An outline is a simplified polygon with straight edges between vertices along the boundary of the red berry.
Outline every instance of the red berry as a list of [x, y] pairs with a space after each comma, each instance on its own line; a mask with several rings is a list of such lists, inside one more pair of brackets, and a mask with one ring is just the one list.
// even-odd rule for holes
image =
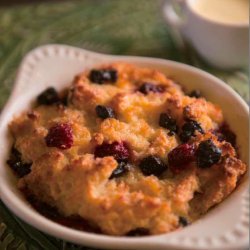
[[49, 131], [46, 137], [45, 138], [46, 145], [49, 147], [56, 147], [60, 149], [68, 149], [72, 147], [73, 143], [73, 132], [71, 127], [70, 124], [66, 123], [60, 123], [62, 124], [57, 124], [49, 129]]
[[188, 164], [193, 161], [194, 161], [195, 156], [194, 158], [195, 153], [194, 146], [189, 144], [182, 144], [172, 150], [168, 155], [168, 160], [169, 166], [172, 171], [172, 172], [177, 173], [181, 172], [181, 171], [186, 169]]
[[114, 142], [110, 144], [106, 142], [105, 142], [101, 145], [97, 146], [94, 153], [95, 155], [95, 157], [99, 157], [112, 156], [118, 161], [126, 161], [129, 159], [129, 155], [130, 155], [128, 146], [126, 142]]

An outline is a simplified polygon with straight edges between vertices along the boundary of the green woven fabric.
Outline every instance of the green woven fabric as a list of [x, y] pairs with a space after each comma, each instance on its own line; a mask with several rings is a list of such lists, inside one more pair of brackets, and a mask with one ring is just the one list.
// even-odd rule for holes
[[[0, 8], [0, 109], [4, 105], [10, 93], [14, 80], [17, 68], [23, 56], [30, 50], [42, 44], [55, 43], [67, 44], [105, 53], [158, 57], [170, 59], [187, 63], [203, 69], [221, 78], [231, 86], [248, 102], [249, 98], [248, 81], [248, 72], [244, 70], [226, 72], [211, 68], [201, 61], [192, 48], [187, 45], [180, 48], [172, 32], [163, 19], [161, 9], [162, 1], [152, 0], [86, 0], [84, 1], [63, 1], [55, 3], [44, 3], [36, 5], [24, 5], [17, 7]], [[38, 249], [91, 249], [86, 247], [81, 248], [46, 235], [24, 223], [16, 217], [0, 202], [0, 249], [17, 249], [22, 250], [29, 249], [33, 250]]]

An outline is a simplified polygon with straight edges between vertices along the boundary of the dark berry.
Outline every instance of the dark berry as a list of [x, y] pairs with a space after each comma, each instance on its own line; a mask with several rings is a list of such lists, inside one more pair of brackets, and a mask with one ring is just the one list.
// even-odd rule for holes
[[226, 141], [230, 143], [234, 148], [236, 145], [236, 136], [235, 134], [226, 123], [223, 123], [221, 127], [220, 127], [218, 131], [216, 131], [216, 135], [218, 136], [218, 140], [221, 141]]
[[117, 168], [114, 170], [109, 178], [110, 179], [116, 178], [121, 176], [128, 172], [130, 170], [131, 166], [131, 165], [126, 162], [121, 161], [120, 163], [119, 161]]
[[115, 113], [112, 108], [100, 105], [97, 105], [95, 109], [96, 111], [96, 113], [98, 117], [103, 119], [110, 118], [115, 118]]
[[180, 134], [180, 138], [182, 142], [187, 142], [191, 137], [195, 135], [195, 131], [197, 131], [203, 134], [204, 132], [202, 128], [199, 123], [193, 120], [190, 120], [186, 122], [182, 127], [182, 132]]
[[10, 166], [17, 176], [21, 178], [22, 177], [30, 173], [31, 171], [31, 163], [23, 163], [21, 158], [21, 154], [18, 150], [13, 147], [12, 148], [10, 158], [11, 159], [7, 160], [7, 164]]
[[114, 142], [110, 144], [106, 142], [104, 142], [104, 143], [96, 147], [94, 153], [95, 157], [99, 157], [112, 156], [118, 161], [124, 161], [126, 162], [129, 158], [130, 154], [128, 146], [126, 142]]
[[56, 147], [60, 149], [68, 149], [72, 147], [73, 143], [73, 132], [71, 127], [70, 124], [66, 123], [60, 123], [62, 124], [57, 124], [50, 128], [48, 133], [46, 137], [45, 138], [46, 145], [49, 147]]
[[139, 91], [144, 94], [148, 94], [149, 92], [160, 93], [164, 92], [165, 91], [165, 87], [162, 85], [157, 85], [150, 83], [144, 83], [144, 84], [140, 86]]
[[186, 169], [189, 163], [195, 160], [195, 156], [194, 158], [195, 153], [194, 146], [189, 144], [182, 144], [172, 150], [168, 155], [168, 163], [170, 168], [172, 172], [177, 173], [181, 172], [181, 171]]
[[178, 127], [176, 123], [176, 120], [172, 118], [171, 117], [171, 116], [166, 113], [161, 113], [160, 115], [159, 124], [161, 127], [166, 128], [171, 131], [170, 135], [174, 135], [173, 134], [178, 132]]
[[40, 105], [51, 105], [57, 103], [61, 102], [60, 101], [60, 99], [57, 92], [53, 87], [50, 87], [48, 88], [40, 94], [37, 98], [37, 103]]
[[118, 75], [116, 70], [114, 69], [104, 69], [98, 70], [94, 69], [90, 71], [89, 77], [90, 81], [92, 81], [94, 83], [102, 84], [107, 82], [114, 83], [117, 81]]
[[210, 167], [214, 164], [218, 162], [219, 162], [221, 155], [221, 149], [220, 149], [209, 139], [210, 140], [202, 141], [199, 145], [196, 153], [197, 159], [197, 163], [198, 167], [202, 168], [206, 168]]
[[144, 228], [139, 228], [132, 230], [127, 233], [126, 235], [131, 237], [146, 236], [150, 235], [150, 233], [148, 229]]
[[196, 98], [200, 98], [201, 96], [201, 92], [198, 90], [192, 90], [194, 91], [190, 92], [189, 96], [192, 97]]
[[68, 95], [64, 95], [61, 100], [61, 103], [65, 106], [69, 105], [68, 104]]
[[153, 175], [158, 176], [162, 174], [163, 172], [167, 170], [167, 166], [159, 157], [153, 156], [149, 156], [145, 158], [140, 162], [139, 167], [144, 175], [148, 176], [149, 175]]
[[189, 225], [190, 224], [186, 218], [181, 216], [179, 218], [179, 225], [183, 227], [185, 227]]

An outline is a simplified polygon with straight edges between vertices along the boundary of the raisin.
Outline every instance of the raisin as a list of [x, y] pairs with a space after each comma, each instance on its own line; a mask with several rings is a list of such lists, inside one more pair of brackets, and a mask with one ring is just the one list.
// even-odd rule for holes
[[68, 95], [64, 95], [61, 99], [61, 103], [65, 106], [68, 106]]
[[106, 142], [96, 147], [94, 153], [95, 157], [100, 157], [113, 156], [118, 162], [122, 161], [127, 162], [130, 156], [129, 148], [126, 142], [117, 142], [117, 141], [110, 144]]
[[71, 127], [70, 124], [66, 123], [58, 123], [49, 129], [49, 131], [46, 137], [45, 138], [46, 145], [49, 147], [56, 147], [60, 149], [68, 149], [72, 147], [73, 143], [73, 132]]
[[147, 176], [151, 175], [160, 176], [163, 172], [167, 170], [167, 166], [159, 157], [153, 156], [149, 156], [145, 158], [140, 162], [139, 167], [144, 175]]
[[194, 91], [190, 92], [189, 96], [192, 97], [196, 98], [200, 98], [201, 96], [201, 92], [198, 90], [192, 90]]
[[97, 105], [95, 109], [96, 111], [97, 116], [100, 118], [104, 119], [111, 118], [115, 118], [115, 113], [112, 108], [100, 105]]
[[165, 86], [161, 85], [157, 85], [150, 83], [145, 83], [141, 85], [139, 89], [140, 92], [144, 94], [148, 94], [150, 92], [159, 93], [163, 93], [165, 90]]
[[181, 172], [181, 171], [186, 169], [189, 163], [195, 160], [195, 153], [194, 146], [189, 144], [182, 144], [172, 150], [168, 155], [168, 163], [170, 168], [172, 172], [177, 173]]
[[197, 158], [197, 163], [198, 167], [202, 168], [206, 168], [211, 167], [211, 166], [219, 161], [221, 157], [221, 149], [220, 149], [213, 143], [211, 139], [203, 141], [199, 144], [196, 154]]
[[204, 132], [202, 128], [199, 123], [193, 120], [190, 120], [186, 122], [182, 127], [182, 132], [180, 134], [180, 138], [182, 142], [187, 142], [191, 137], [195, 135], [195, 131], [197, 131], [203, 134]]
[[50, 105], [55, 104], [60, 102], [60, 99], [57, 92], [53, 87], [50, 87], [48, 88], [39, 95], [38, 95], [37, 99], [37, 103], [40, 105]]
[[136, 228], [136, 229], [129, 231], [126, 235], [131, 237], [146, 236], [150, 235], [150, 233], [148, 229], [144, 228]]
[[224, 123], [220, 126], [220, 127], [218, 131], [216, 131], [217, 137], [218, 135], [218, 140], [221, 141], [226, 141], [230, 143], [233, 147], [236, 147], [236, 137], [235, 133], [231, 130], [228, 124]]
[[31, 167], [32, 163], [23, 163], [21, 158], [21, 154], [18, 150], [13, 147], [12, 146], [11, 152], [10, 159], [7, 160], [7, 163], [15, 173], [20, 178], [30, 173], [31, 171]]
[[117, 71], [114, 69], [104, 69], [98, 70], [94, 69], [90, 71], [89, 77], [90, 81], [92, 81], [94, 83], [102, 84], [107, 82], [114, 83], [117, 81], [118, 77]]
[[128, 172], [130, 170], [131, 166], [131, 165], [126, 162], [122, 161], [120, 163], [119, 161], [117, 168], [113, 170], [113, 171], [110, 177], [108, 178], [111, 179], [116, 178], [121, 176]]
[[186, 218], [181, 216], [179, 218], [179, 225], [182, 225], [180, 226], [185, 227], [189, 225], [190, 224]]
[[176, 120], [172, 118], [171, 117], [171, 116], [166, 113], [161, 113], [160, 116], [159, 122], [159, 126], [160, 126], [164, 128], [168, 128], [166, 129], [170, 130], [170, 134], [169, 134], [170, 136], [173, 135], [178, 132], [178, 127], [176, 123]]

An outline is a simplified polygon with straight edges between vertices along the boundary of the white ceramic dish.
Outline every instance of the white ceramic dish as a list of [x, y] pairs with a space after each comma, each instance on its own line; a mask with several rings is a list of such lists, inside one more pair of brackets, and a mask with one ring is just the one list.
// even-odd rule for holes
[[195, 68], [175, 62], [159, 59], [123, 56], [113, 56], [100, 54], [73, 47], [61, 45], [47, 45], [31, 51], [24, 59], [19, 69], [15, 85], [11, 96], [2, 113], [0, 120], [0, 192], [2, 201], [21, 219], [44, 232], [69, 241], [88, 246], [112, 249], [172, 249], [221, 249], [242, 249], [248, 245], [248, 231], [249, 223], [248, 219], [249, 211], [247, 191], [248, 179], [246, 174], [235, 192], [221, 204], [213, 209], [201, 219], [185, 229], [163, 235], [133, 238], [123, 237], [116, 237], [87, 233], [68, 228], [55, 223], [36, 212], [25, 200], [16, 187], [16, 179], [5, 163], [9, 153], [10, 141], [8, 134], [8, 124], [14, 115], [28, 108], [32, 100], [45, 88], [52, 85], [59, 89], [69, 84], [74, 76], [81, 71], [96, 65], [113, 61], [124, 61], [139, 65], [158, 69], [182, 84], [187, 90], [200, 89], [207, 99], [220, 105], [228, 122], [237, 135], [238, 143], [240, 147], [241, 158], [248, 163], [248, 107], [238, 94], [220, 80], [209, 74]]

